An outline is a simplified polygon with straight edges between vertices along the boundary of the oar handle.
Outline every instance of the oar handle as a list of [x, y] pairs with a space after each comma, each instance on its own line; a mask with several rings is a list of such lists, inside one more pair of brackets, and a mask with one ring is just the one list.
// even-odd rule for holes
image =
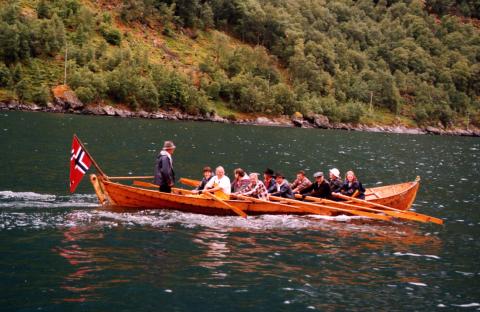
[[244, 218], [247, 218], [247, 214], [237, 207], [235, 207], [227, 203], [221, 199], [217, 197], [213, 194], [209, 192], [203, 192], [206, 196], [211, 198], [221, 203], [226, 207], [230, 208], [232, 210], [240, 216]]

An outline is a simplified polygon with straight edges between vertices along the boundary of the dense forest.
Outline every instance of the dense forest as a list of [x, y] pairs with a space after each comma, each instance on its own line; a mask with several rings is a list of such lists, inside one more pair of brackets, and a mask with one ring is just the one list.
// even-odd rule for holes
[[[323, 114], [333, 121], [358, 122], [369, 118], [390, 115], [418, 124], [469, 125], [480, 126], [480, 36], [479, 21], [480, 3], [475, 0], [377, 0], [181, 0], [161, 1], [157, 0], [87, 1], [74, 0], [0, 1], [0, 99], [12, 98], [44, 105], [51, 99], [50, 87], [63, 82], [63, 63], [66, 47], [68, 54], [68, 84], [85, 104], [103, 101], [125, 104], [134, 109], [177, 108], [192, 114], [203, 114], [224, 108], [231, 114], [235, 112], [274, 115], [300, 113], [305, 114]], [[141, 41], [133, 35], [133, 28], [156, 33], [159, 41]]]

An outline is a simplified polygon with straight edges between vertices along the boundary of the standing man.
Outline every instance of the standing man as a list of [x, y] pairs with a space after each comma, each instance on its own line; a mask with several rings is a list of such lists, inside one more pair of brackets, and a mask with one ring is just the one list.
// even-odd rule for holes
[[160, 186], [158, 191], [162, 192], [171, 193], [171, 189], [174, 185], [175, 181], [175, 175], [173, 169], [173, 165], [172, 156], [174, 152], [176, 147], [172, 141], [165, 141], [162, 151], [158, 155], [156, 161], [154, 179], [154, 183]]

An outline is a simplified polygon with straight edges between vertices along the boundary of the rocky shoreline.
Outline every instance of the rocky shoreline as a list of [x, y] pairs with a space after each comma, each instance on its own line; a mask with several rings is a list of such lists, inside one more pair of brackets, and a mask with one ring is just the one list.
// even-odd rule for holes
[[75, 95], [75, 93], [69, 90], [62, 90], [61, 94], [54, 92], [54, 103], [49, 103], [45, 106], [39, 106], [35, 104], [20, 103], [14, 100], [0, 102], [0, 110], [12, 110], [75, 114], [112, 116], [124, 118], [142, 118], [171, 120], [204, 121], [248, 125], [312, 128], [358, 131], [409, 134], [421, 134], [463, 136], [480, 137], [480, 129], [476, 128], [468, 129], [453, 128], [449, 129], [429, 126], [421, 128], [409, 128], [402, 125], [385, 125], [370, 126], [362, 124], [331, 123], [326, 116], [320, 115], [315, 115], [307, 117], [291, 117], [287, 116], [275, 117], [257, 117], [253, 119], [229, 119], [214, 115], [207, 114], [206, 116], [198, 115], [191, 115], [175, 110], [159, 110], [155, 112], [149, 112], [142, 110], [136, 111], [132, 111], [127, 108], [119, 107], [115, 107], [108, 105], [84, 105]]

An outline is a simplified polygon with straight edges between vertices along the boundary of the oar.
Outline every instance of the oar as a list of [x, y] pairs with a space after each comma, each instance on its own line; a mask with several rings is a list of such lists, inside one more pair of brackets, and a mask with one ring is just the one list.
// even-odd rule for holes
[[288, 208], [293, 209], [299, 210], [305, 213], [315, 214], [320, 215], [326, 215], [317, 209], [315, 209], [319, 207], [300, 207], [282, 203], [274, 202], [257, 198], [236, 194], [232, 194], [233, 197], [247, 201], [251, 201], [261, 203], [267, 203], [270, 205], [274, 205]]
[[206, 196], [211, 198], [221, 203], [226, 207], [227, 207], [232, 210], [240, 216], [244, 218], [247, 218], [247, 214], [243, 211], [237, 207], [234, 206], [227, 203], [213, 194], [207, 191], [203, 191], [202, 194], [206, 195]]
[[445, 222], [441, 219], [426, 215], [410, 211], [406, 211], [387, 206], [373, 202], [364, 200], [358, 198], [354, 198], [337, 193], [332, 193], [332, 197], [333, 196], [344, 199], [348, 201], [349, 200], [371, 206], [373, 206], [384, 209], [390, 211], [394, 211], [398, 213], [402, 213], [404, 215], [408, 215], [413, 216], [418, 218], [417, 222], [418, 221], [430, 222], [438, 224], [442, 224]]
[[152, 179], [155, 177], [153, 176], [119, 176], [115, 177], [107, 177], [111, 180], [127, 180], [144, 179]]
[[179, 181], [181, 183], [189, 186], [196, 187], [200, 185], [201, 181], [196, 180], [192, 179], [184, 178], [180, 178]]
[[135, 180], [134, 182], [133, 180], [133, 185], [138, 186], [150, 188], [154, 188], [158, 189], [159, 187], [160, 186], [152, 183], [141, 181], [139, 181]]
[[[311, 196], [306, 196], [305, 199], [314, 202], [329, 204], [336, 206], [342, 206], [348, 209], [354, 209], [358, 210], [376, 212], [383, 213], [390, 216], [398, 218], [417, 221], [426, 223], [431, 221], [424, 217], [407, 214], [408, 213], [394, 211], [377, 209], [368, 207], [350, 204], [342, 202], [338, 202], [326, 199], [313, 197]], [[299, 199], [304, 197], [301, 195], [296, 193], [295, 197]]]
[[389, 216], [371, 213], [363, 211], [333, 207], [325, 205], [309, 203], [305, 202], [301, 202], [297, 200], [286, 198], [274, 196], [270, 196], [269, 198], [273, 200], [280, 201], [286, 201], [286, 202], [295, 204], [314, 208], [315, 207], [332, 210], [350, 214], [369, 218], [373, 219], [377, 219], [385, 221], [390, 221], [391, 217]]

